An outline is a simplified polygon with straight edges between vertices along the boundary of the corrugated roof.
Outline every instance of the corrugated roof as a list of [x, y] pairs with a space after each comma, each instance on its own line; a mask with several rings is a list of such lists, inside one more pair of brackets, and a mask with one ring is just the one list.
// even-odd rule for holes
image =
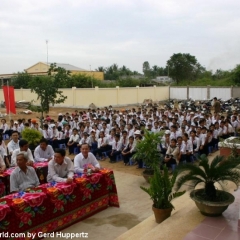
[[[61, 63], [56, 63], [56, 66], [59, 67], [63, 68], [70, 71], [88, 71], [88, 70], [80, 68], [77, 67], [69, 64]], [[48, 63], [49, 66], [51, 63]]]

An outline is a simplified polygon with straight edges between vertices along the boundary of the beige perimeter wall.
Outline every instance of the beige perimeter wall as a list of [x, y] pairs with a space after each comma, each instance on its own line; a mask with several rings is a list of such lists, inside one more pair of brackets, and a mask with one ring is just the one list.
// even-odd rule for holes
[[[98, 88], [98, 87], [87, 89], [89, 88], [81, 88], [61, 89], [63, 93], [67, 98], [65, 102], [61, 104], [55, 106], [68, 107], [79, 107], [88, 108], [92, 102], [96, 107], [102, 107], [111, 105], [114, 106], [119, 106], [130, 105], [134, 104], [141, 103], [146, 99], [150, 99], [154, 101], [166, 100], [169, 99], [169, 87], [155, 87], [144, 87], [122, 88], [117, 87], [115, 88]], [[33, 93], [28, 89], [15, 89], [15, 101], [25, 100], [30, 101], [34, 100], [36, 104], [40, 104], [37, 100], [37, 95]], [[0, 95], [0, 101], [4, 101], [3, 91]]]

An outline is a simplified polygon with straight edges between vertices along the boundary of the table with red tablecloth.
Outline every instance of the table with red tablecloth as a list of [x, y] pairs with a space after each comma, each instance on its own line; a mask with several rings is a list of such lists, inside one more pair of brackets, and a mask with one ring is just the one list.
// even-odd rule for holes
[[[73, 183], [69, 184], [65, 183], [58, 183], [54, 182], [43, 184], [36, 188], [32, 189], [28, 192], [21, 192], [8, 195], [0, 199], [0, 232], [5, 233], [37, 233], [41, 232], [46, 233], [56, 232], [92, 215], [107, 208], [109, 206], [119, 207], [117, 191], [113, 172], [107, 169], [103, 169], [98, 172], [90, 175], [85, 174], [81, 176], [75, 176]], [[20, 238], [24, 240], [28, 238]]]
[[[7, 195], [10, 193], [10, 176], [15, 167], [10, 167], [12, 168], [7, 169], [1, 174], [0, 175], [0, 197]], [[40, 182], [42, 184], [47, 182], [46, 177], [47, 179], [48, 169], [48, 162], [35, 162], [33, 166], [36, 172]]]

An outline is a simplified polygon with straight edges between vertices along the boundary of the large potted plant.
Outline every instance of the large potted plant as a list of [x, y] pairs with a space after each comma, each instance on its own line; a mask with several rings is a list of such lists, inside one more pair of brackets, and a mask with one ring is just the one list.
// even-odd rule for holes
[[173, 187], [175, 183], [177, 172], [174, 172], [172, 177], [170, 178], [168, 170], [168, 169], [164, 164], [163, 169], [163, 173], [160, 172], [160, 168], [155, 166], [154, 171], [154, 175], [150, 179], [150, 187], [146, 188], [142, 186], [140, 186], [141, 189], [148, 193], [151, 198], [153, 202], [152, 208], [154, 213], [155, 217], [157, 223], [161, 223], [163, 221], [171, 215], [172, 210], [174, 207], [171, 202], [173, 199], [182, 195], [186, 192], [185, 191], [179, 192], [172, 192]]
[[[230, 181], [234, 183], [238, 187], [240, 179], [240, 172], [239, 170], [240, 158], [232, 156], [225, 160], [223, 156], [216, 156], [210, 164], [208, 159], [204, 154], [200, 158], [199, 166], [191, 164], [187, 164], [178, 166], [178, 172], [179, 176], [176, 182], [176, 190], [179, 190], [181, 186], [187, 182], [191, 182], [190, 188], [194, 189], [199, 183], [204, 183], [204, 188], [198, 189], [191, 191], [190, 196], [195, 202], [200, 211], [203, 215], [212, 216], [219, 216], [227, 209], [230, 204], [234, 202], [234, 196], [224, 190], [226, 186], [224, 181]], [[214, 184], [218, 182], [222, 186], [222, 190], [218, 190]]]
[[41, 133], [35, 129], [30, 128], [26, 128], [22, 131], [21, 136], [22, 134], [22, 139], [24, 139], [28, 141], [29, 147], [32, 151], [34, 150], [39, 143], [40, 141], [43, 137]]
[[146, 167], [143, 172], [143, 175], [147, 182], [149, 182], [149, 178], [153, 175], [155, 166], [160, 166], [161, 159], [162, 157], [158, 149], [158, 145], [161, 143], [161, 139], [163, 135], [163, 133], [155, 133], [145, 130], [144, 135], [144, 139], [138, 142], [136, 146], [136, 152], [133, 156], [134, 159], [138, 161], [140, 160], [143, 161]]

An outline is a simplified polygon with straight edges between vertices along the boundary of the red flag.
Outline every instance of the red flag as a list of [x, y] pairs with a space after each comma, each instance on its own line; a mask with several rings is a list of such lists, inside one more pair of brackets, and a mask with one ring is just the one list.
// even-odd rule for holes
[[3, 89], [5, 101], [6, 111], [7, 109], [7, 113], [8, 115], [11, 111], [11, 113], [16, 114], [15, 101], [14, 91], [14, 87], [12, 86], [3, 86]]

